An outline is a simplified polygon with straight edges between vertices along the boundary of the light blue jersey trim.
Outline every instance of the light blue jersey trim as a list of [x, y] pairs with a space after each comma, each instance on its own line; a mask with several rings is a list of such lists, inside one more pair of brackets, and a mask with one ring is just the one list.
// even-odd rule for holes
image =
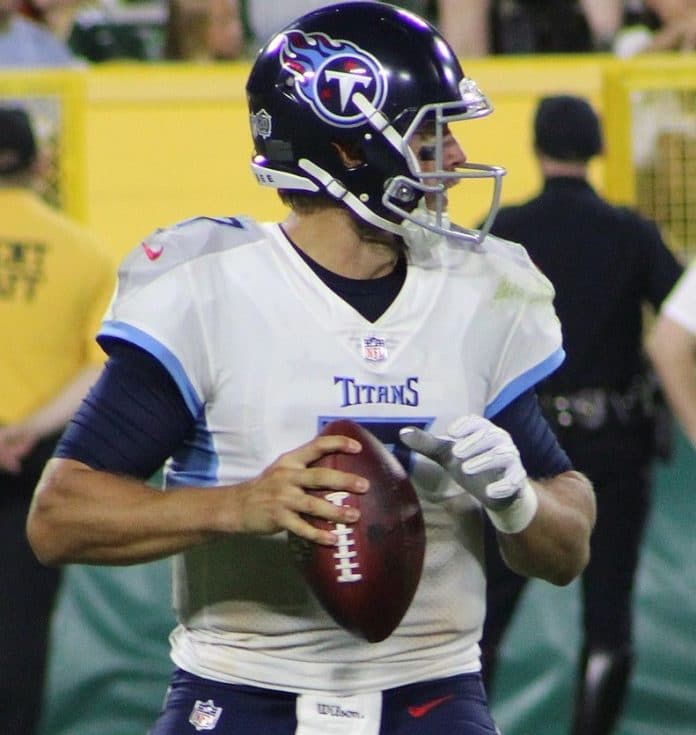
[[216, 452], [211, 434], [205, 422], [201, 419], [197, 421], [193, 439], [189, 441], [173, 455], [170, 463], [165, 472], [165, 487], [186, 486], [214, 486], [218, 484], [219, 466], [219, 456]]
[[496, 415], [520, 395], [556, 370], [564, 361], [566, 354], [562, 347], [560, 347], [543, 361], [521, 375], [504, 387], [492, 403], [487, 406], [484, 412], [484, 418], [490, 418]]
[[169, 487], [173, 486], [194, 485], [205, 486], [217, 484], [219, 461], [211, 435], [205, 422], [203, 403], [190, 382], [182, 365], [176, 356], [159, 342], [148, 334], [131, 325], [118, 321], [105, 321], [97, 338], [106, 337], [121, 339], [146, 351], [158, 360], [172, 377], [185, 400], [187, 407], [196, 420], [194, 436], [175, 452], [170, 465], [165, 472], [165, 486]]
[[120, 339], [141, 348], [153, 356], [162, 364], [172, 377], [179, 388], [189, 410], [194, 417], [198, 418], [202, 411], [204, 404], [196, 392], [178, 358], [162, 344], [148, 334], [131, 325], [118, 321], [105, 321], [101, 328], [97, 338], [108, 337]]

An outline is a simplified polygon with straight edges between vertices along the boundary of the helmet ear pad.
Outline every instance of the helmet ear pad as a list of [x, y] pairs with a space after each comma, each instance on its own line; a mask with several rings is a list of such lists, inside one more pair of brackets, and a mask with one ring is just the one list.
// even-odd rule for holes
[[[402, 154], [389, 144], [379, 132], [365, 134], [359, 139], [335, 141], [333, 145], [344, 169], [341, 181], [349, 191], [355, 193], [362, 203], [368, 206], [370, 210], [391, 221], [398, 222], [401, 218], [383, 205], [382, 200], [388, 183], [396, 174], [412, 178], [412, 174]], [[411, 200], [400, 200], [399, 205], [408, 212], [415, 208], [424, 193], [414, 186]]]

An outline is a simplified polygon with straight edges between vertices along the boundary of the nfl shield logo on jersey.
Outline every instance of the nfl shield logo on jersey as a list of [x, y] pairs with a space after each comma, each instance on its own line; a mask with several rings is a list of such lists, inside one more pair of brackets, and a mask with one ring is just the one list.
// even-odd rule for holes
[[214, 729], [218, 722], [222, 711], [222, 707], [216, 707], [211, 699], [204, 702], [197, 699], [189, 717], [189, 721], [197, 731], [208, 730]]
[[362, 338], [362, 355], [365, 360], [373, 362], [377, 362], [385, 360], [388, 355], [385, 339], [374, 336]]

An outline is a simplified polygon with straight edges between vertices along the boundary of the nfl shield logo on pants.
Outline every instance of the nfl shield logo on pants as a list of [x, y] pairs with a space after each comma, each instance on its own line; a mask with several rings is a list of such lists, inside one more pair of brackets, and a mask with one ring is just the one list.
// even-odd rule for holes
[[189, 721], [197, 731], [208, 730], [214, 729], [217, 724], [222, 711], [222, 707], [216, 707], [211, 699], [205, 702], [198, 700], [195, 703], [189, 718]]

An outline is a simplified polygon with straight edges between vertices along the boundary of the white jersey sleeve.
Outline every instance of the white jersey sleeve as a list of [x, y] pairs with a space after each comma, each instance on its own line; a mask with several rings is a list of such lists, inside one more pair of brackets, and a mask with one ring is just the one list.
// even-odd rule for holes
[[258, 238], [260, 232], [251, 222], [229, 217], [225, 218], [197, 217], [155, 231], [127, 256], [119, 270], [117, 290], [103, 322], [99, 337], [121, 339], [137, 346], [154, 356], [167, 370], [176, 382], [192, 414], [198, 414], [211, 388], [210, 354], [207, 343], [208, 325], [202, 314], [207, 285], [202, 273], [202, 263], [221, 252]]
[[531, 261], [525, 249], [520, 245], [489, 236], [485, 245], [485, 255], [493, 280], [488, 286], [490, 290], [490, 311], [507, 313], [506, 328], [508, 333], [502, 340], [500, 334], [491, 333], [500, 352], [490, 380], [488, 397], [484, 413], [487, 418], [493, 416], [518, 396], [556, 370], [565, 358], [562, 342], [561, 326], [553, 306], [555, 292], [551, 283]]
[[696, 335], [696, 259], [679, 280], [666, 300], [662, 308], [664, 313], [687, 330]]

